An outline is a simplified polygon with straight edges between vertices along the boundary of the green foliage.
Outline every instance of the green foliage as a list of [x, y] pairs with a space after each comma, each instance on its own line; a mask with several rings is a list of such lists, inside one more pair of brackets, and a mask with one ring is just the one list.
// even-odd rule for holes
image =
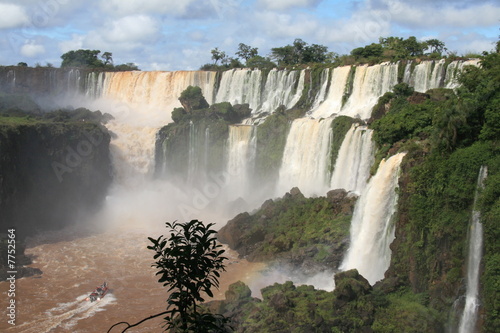
[[189, 117], [185, 109], [181, 107], [177, 107], [179, 108], [174, 108], [174, 109], [171, 114], [171, 116], [172, 120], [176, 123], [179, 123], [185, 120], [189, 119]]
[[351, 55], [355, 56], [357, 59], [362, 58], [378, 57], [382, 56], [383, 52], [383, 48], [381, 44], [371, 43], [373, 44], [367, 45], [367, 46], [354, 49], [351, 51]]
[[212, 58], [213, 61], [214, 59], [214, 64], [217, 65], [218, 61], [222, 61], [221, 62], [225, 59], [226, 59], [226, 54], [225, 52], [220, 50], [216, 47], [216, 48], [211, 50]]
[[148, 238], [153, 244], [147, 248], [155, 252], [154, 259], [158, 259], [153, 266], [159, 270], [156, 274], [160, 276], [158, 281], [168, 288], [170, 294], [167, 301], [168, 305], [166, 313], [166, 330], [175, 329], [185, 332], [213, 332], [223, 330], [219, 325], [220, 318], [209, 313], [198, 313], [197, 303], [205, 301], [203, 293], [213, 298], [212, 287], [219, 287], [220, 272], [225, 271], [224, 261], [228, 259], [223, 256], [224, 251], [216, 241], [215, 235], [216, 231], [211, 229], [213, 224], [204, 225], [201, 221], [194, 220], [184, 223], [165, 223], [170, 230], [170, 237], [161, 236], [156, 239]]
[[287, 137], [288, 132], [290, 128], [290, 121], [284, 112], [278, 111], [267, 117], [265, 121], [257, 127], [256, 137], [256, 148], [257, 146], [255, 161], [255, 175], [265, 182], [271, 181], [276, 178], [280, 168]]
[[[250, 215], [246, 213], [237, 216], [226, 225], [220, 232], [221, 239], [241, 254], [252, 260], [260, 261], [265, 260], [275, 260], [279, 257], [281, 262], [289, 262], [292, 266], [294, 262], [307, 262], [319, 267], [337, 267], [341, 260], [349, 230], [349, 225], [355, 200], [355, 198], [346, 198], [347, 192], [338, 193], [334, 200], [329, 197], [306, 198], [296, 189], [285, 195], [282, 199], [266, 201], [261, 208]], [[239, 233], [238, 244], [233, 244], [227, 234]]]
[[418, 42], [415, 36], [411, 36], [406, 39], [399, 37], [392, 37], [379, 38], [379, 42], [386, 51], [386, 55], [387, 54], [392, 56], [393, 60], [402, 59], [407, 59], [410, 57], [423, 55], [424, 51], [429, 46], [424, 42]]
[[414, 91], [414, 88], [405, 83], [398, 83], [392, 87], [392, 90], [396, 97], [408, 97], [412, 95]]
[[434, 112], [436, 106], [433, 102], [427, 101], [421, 104], [410, 104], [405, 97], [397, 97], [391, 101], [390, 111], [383, 117], [373, 122], [371, 126], [374, 130], [374, 140], [380, 147], [386, 144], [391, 146], [398, 141], [417, 137], [421, 139], [429, 137], [432, 130], [431, 126]]
[[257, 55], [253, 57], [248, 59], [246, 63], [246, 66], [250, 68], [255, 68], [266, 69], [264, 68], [270, 69], [276, 67], [276, 63], [272, 62], [270, 58]]
[[330, 55], [326, 46], [315, 44], [309, 45], [301, 39], [295, 39], [292, 45], [287, 45], [283, 47], [271, 48], [271, 59], [277, 61], [279, 65], [294, 65], [308, 63], [322, 63], [328, 60]]
[[346, 116], [339, 116], [334, 119], [331, 126], [332, 128], [331, 153], [331, 161], [330, 163], [331, 169], [332, 172], [338, 155], [339, 151], [346, 134], [349, 130], [352, 125], [356, 120], [350, 117]]
[[388, 300], [388, 305], [378, 309], [375, 313], [375, 320], [372, 327], [373, 331], [377, 333], [395, 333], [404, 332], [413, 333], [436, 332], [441, 325], [439, 323], [439, 316], [437, 312], [431, 308], [427, 307], [425, 295], [419, 294], [415, 294], [409, 291], [403, 291], [390, 294], [385, 298]]
[[242, 58], [247, 62], [248, 62], [248, 60], [257, 56], [258, 54], [258, 48], [253, 48], [250, 46], [243, 43], [240, 43], [238, 47], [238, 52], [237, 50], [236, 55]]
[[[110, 70], [123, 71], [127, 71], [140, 70], [134, 63], [128, 63], [115, 66], [113, 65], [112, 52], [105, 52], [100, 56], [101, 50], [96, 50], [80, 49], [66, 52], [61, 56], [62, 60], [61, 67], [77, 67], [90, 68]], [[47, 64], [47, 67], [52, 67], [52, 64]]]
[[192, 114], [196, 110], [207, 109], [209, 105], [203, 95], [200, 87], [196, 86], [189, 86], [180, 94], [179, 100], [187, 113]]
[[95, 68], [104, 67], [104, 64], [98, 57], [101, 51], [99, 50], [92, 50], [78, 49], [80, 50], [66, 52], [61, 56], [62, 60], [61, 67], [88, 67]]

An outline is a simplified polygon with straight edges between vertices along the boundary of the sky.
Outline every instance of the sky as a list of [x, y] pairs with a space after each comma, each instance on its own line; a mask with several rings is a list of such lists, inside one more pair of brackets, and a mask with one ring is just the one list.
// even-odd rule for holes
[[59, 68], [61, 61], [60, 55], [72, 50], [87, 49], [113, 53], [114, 64], [135, 63], [141, 70], [195, 70], [207, 63], [213, 63], [210, 50], [217, 48], [234, 58], [240, 42], [258, 48], [259, 55], [268, 56], [272, 48], [292, 44], [297, 37], [309, 44], [319, 44], [327, 46], [328, 50], [340, 54], [348, 54], [352, 49], [377, 42], [380, 37], [396, 36], [406, 38], [413, 35], [421, 41], [436, 38], [444, 42], [448, 50], [459, 55], [493, 50], [500, 33], [500, 0], [372, 0], [345, 1], [335, 0], [12, 0], [0, 0], [0, 64], [5, 66], [25, 62], [30, 66], [51, 64]]

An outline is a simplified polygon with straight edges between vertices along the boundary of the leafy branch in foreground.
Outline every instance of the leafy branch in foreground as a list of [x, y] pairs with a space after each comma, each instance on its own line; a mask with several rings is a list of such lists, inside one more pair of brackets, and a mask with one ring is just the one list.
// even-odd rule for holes
[[135, 324], [124, 322], [117, 323], [110, 328], [108, 332], [117, 325], [126, 324], [127, 326], [122, 332], [138, 325], [147, 320], [163, 315], [166, 321], [165, 330], [171, 330], [171, 332], [195, 332], [199, 333], [228, 332], [228, 325], [229, 319], [221, 315], [216, 315], [209, 313], [201, 313], [197, 304], [205, 301], [204, 294], [213, 298], [212, 287], [219, 288], [220, 271], [225, 271], [224, 261], [228, 259], [222, 255], [226, 251], [221, 249], [222, 245], [217, 244], [215, 236], [216, 232], [210, 228], [215, 224], [204, 225], [201, 221], [193, 220], [185, 223], [165, 223], [171, 231], [168, 239], [162, 235], [156, 239], [148, 237], [152, 244], [148, 249], [155, 251], [154, 259], [158, 259], [152, 266], [158, 269], [159, 282], [168, 287], [170, 294], [167, 300], [168, 305], [166, 311], [146, 318]]

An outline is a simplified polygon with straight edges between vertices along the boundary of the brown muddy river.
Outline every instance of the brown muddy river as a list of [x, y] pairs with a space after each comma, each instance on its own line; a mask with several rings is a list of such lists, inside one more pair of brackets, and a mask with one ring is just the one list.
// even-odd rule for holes
[[[34, 258], [31, 267], [42, 269], [43, 275], [18, 279], [16, 283], [16, 326], [7, 323], [8, 318], [5, 312], [9, 286], [8, 282], [0, 282], [0, 289], [2, 297], [2, 319], [0, 323], [0, 331], [5, 332], [43, 333], [50, 332], [106, 332], [113, 324], [123, 321], [134, 323], [142, 319], [165, 310], [167, 294], [166, 289], [156, 280], [155, 269], [151, 267], [153, 251], [147, 250], [148, 236], [156, 236], [167, 230], [152, 233], [141, 230], [122, 230], [119, 234], [111, 232], [91, 235], [86, 235], [65, 231], [29, 240], [26, 253]], [[216, 299], [223, 299], [226, 286], [239, 280], [249, 283], [256, 280], [263, 265], [238, 259], [236, 253], [228, 252], [227, 271], [221, 276], [221, 290], [213, 292]], [[108, 282], [110, 290], [102, 300], [91, 303], [85, 300], [89, 293], [104, 281]], [[126, 332], [162, 332], [162, 318], [156, 318]], [[111, 332], [122, 332], [117, 327]]]

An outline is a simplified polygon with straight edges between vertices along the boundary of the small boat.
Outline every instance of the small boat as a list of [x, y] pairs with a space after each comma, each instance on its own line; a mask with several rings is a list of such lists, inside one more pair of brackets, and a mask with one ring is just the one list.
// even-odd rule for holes
[[105, 282], [100, 286], [96, 287], [96, 288], [86, 299], [86, 301], [94, 302], [95, 301], [99, 301], [105, 296], [108, 291], [108, 287], [106, 282]]

